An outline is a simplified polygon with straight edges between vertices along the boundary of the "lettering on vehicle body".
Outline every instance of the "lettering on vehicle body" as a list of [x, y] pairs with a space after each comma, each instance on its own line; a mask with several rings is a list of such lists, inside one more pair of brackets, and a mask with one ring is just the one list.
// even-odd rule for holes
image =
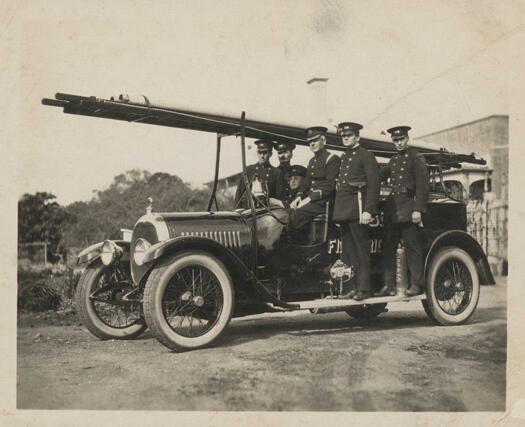
[[[342, 241], [339, 239], [332, 239], [328, 241], [328, 245], [327, 250], [328, 254], [342, 254]], [[381, 253], [382, 243], [382, 239], [376, 238], [372, 238], [371, 240], [370, 253], [374, 254]]]

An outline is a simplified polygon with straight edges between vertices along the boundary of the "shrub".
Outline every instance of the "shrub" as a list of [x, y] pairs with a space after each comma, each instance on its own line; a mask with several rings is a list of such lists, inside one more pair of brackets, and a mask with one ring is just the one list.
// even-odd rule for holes
[[51, 267], [47, 267], [35, 265], [25, 267], [19, 266], [18, 273], [18, 299], [17, 303], [19, 311], [41, 312], [50, 310], [69, 309], [73, 309], [73, 299], [80, 274], [73, 269], [63, 265], [55, 265]]

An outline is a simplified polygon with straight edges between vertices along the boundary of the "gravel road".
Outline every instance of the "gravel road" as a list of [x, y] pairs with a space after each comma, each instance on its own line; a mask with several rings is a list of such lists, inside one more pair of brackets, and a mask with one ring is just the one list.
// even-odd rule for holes
[[427, 318], [419, 302], [390, 304], [388, 312], [373, 320], [353, 320], [345, 312], [314, 315], [307, 312], [268, 314], [235, 319], [215, 347], [181, 354], [173, 353], [156, 341], [148, 331], [138, 339], [131, 341], [98, 341], [74, 317], [57, 320], [23, 316], [19, 317], [18, 338], [17, 407], [23, 409], [129, 409], [214, 410], [405, 411], [501, 411], [505, 410], [506, 360], [506, 279], [500, 277], [496, 286], [482, 286], [479, 307], [467, 325], [452, 327], [436, 327]]

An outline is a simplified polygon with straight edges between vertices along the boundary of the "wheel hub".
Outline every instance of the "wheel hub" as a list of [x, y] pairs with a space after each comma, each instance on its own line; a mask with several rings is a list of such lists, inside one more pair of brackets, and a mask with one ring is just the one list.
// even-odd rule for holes
[[198, 307], [202, 307], [204, 304], [204, 298], [201, 296], [194, 296], [191, 291], [185, 291], [181, 296], [181, 301], [184, 302], [190, 302], [194, 305]]
[[204, 304], [204, 298], [201, 296], [197, 296], [193, 297], [193, 304], [198, 307], [202, 307]]

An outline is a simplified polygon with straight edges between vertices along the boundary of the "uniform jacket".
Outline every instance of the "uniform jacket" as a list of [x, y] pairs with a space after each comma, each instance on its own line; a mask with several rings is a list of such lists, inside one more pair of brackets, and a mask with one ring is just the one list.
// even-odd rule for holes
[[[246, 167], [249, 183], [251, 184], [254, 178], [256, 174], [261, 182], [262, 187], [267, 197], [283, 199], [284, 182], [282, 178], [281, 172], [270, 164], [262, 165], [257, 163]], [[235, 197], [235, 206], [247, 208], [249, 207], [248, 200], [244, 197], [245, 191], [245, 185], [241, 174]], [[242, 197], [243, 199], [242, 203], [237, 204]]]
[[312, 202], [329, 200], [334, 195], [336, 179], [339, 171], [340, 159], [337, 155], [330, 153], [324, 148], [315, 153], [308, 163], [306, 175], [300, 190], [299, 194], [304, 197], [310, 197]]
[[376, 215], [380, 189], [380, 182], [379, 167], [374, 155], [363, 147], [358, 146], [355, 148], [346, 150], [341, 157], [341, 162], [336, 189], [336, 194], [333, 221], [346, 221], [359, 219], [358, 189], [360, 183], [365, 185], [361, 188], [362, 200], [362, 210]]
[[387, 165], [381, 169], [381, 180], [389, 178], [393, 190], [387, 200], [385, 208], [385, 220], [393, 222], [411, 222], [412, 212], [415, 211], [425, 212], [429, 196], [429, 179], [427, 167], [423, 158], [416, 149], [410, 147], [405, 150], [393, 156]]
[[290, 189], [287, 194], [282, 200], [285, 206], [285, 207], [289, 207], [292, 202], [298, 197], [298, 192], [296, 189], [295, 191]]
[[[286, 163], [288, 164], [281, 164], [276, 168], [280, 170], [283, 181], [283, 187], [282, 200], [284, 201], [288, 201], [292, 196], [292, 192], [289, 185], [290, 174], [292, 167], [290, 163]], [[294, 198], [296, 197], [296, 192], [294, 192], [295, 197]]]

